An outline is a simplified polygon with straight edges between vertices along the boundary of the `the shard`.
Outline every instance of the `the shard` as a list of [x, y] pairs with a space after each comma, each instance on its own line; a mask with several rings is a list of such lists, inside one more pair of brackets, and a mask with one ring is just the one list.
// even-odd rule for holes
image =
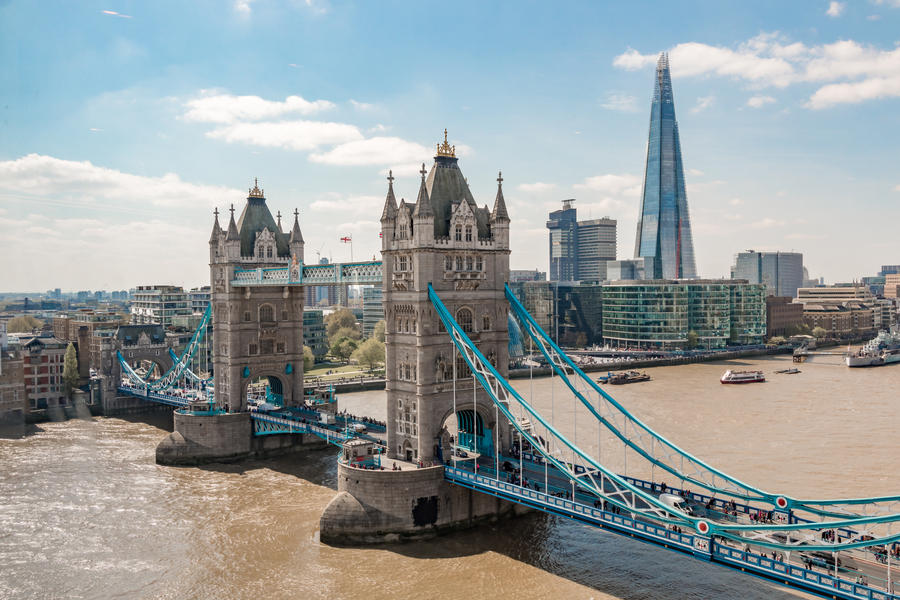
[[635, 258], [645, 257], [646, 277], [669, 279], [692, 278], [697, 277], [677, 121], [675, 115], [673, 93], [667, 54], [663, 53], [658, 58], [654, 91], [651, 109], [649, 135], [642, 192], [641, 211], [637, 227]]

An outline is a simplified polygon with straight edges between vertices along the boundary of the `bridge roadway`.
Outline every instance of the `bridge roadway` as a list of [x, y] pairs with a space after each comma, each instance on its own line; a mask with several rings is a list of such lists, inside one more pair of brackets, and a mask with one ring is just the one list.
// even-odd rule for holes
[[[774, 558], [763, 548], [749, 546], [745, 549], [725, 540], [703, 536], [693, 531], [676, 531], [644, 519], [632, 517], [618, 509], [605, 510], [597, 497], [578, 488], [572, 499], [572, 482], [549, 466], [545, 472], [544, 465], [530, 460], [522, 460], [526, 483], [540, 489], [518, 485], [516, 476], [509, 472], [496, 476], [494, 457], [480, 457], [476, 474], [473, 470], [474, 459], [454, 459], [454, 466], [445, 466], [445, 479], [455, 484], [522, 504], [541, 511], [574, 519], [584, 523], [743, 571], [830, 598], [890, 600], [899, 599], [900, 595], [885, 593], [887, 579], [885, 566], [869, 557], [869, 551], [844, 551], [839, 555], [838, 577], [835, 577], [833, 558], [821, 553], [790, 553], [786, 560], [782, 554]], [[729, 503], [713, 498], [713, 506], [722, 510], [708, 510], [704, 507], [711, 497], [675, 488], [667, 488], [667, 492], [682, 494], [695, 511], [713, 521], [751, 523], [749, 515], [767, 511], [748, 505], [735, 503], [734, 507], [740, 517], [724, 513]], [[629, 477], [625, 477], [632, 483], [653, 493], [662, 493], [661, 484]], [[507, 462], [515, 469], [520, 464], [519, 457], [501, 456], [500, 464]], [[864, 576], [869, 585], [854, 583], [859, 575]], [[533, 458], [526, 451], [522, 457]], [[545, 473], [549, 489], [545, 487]]]

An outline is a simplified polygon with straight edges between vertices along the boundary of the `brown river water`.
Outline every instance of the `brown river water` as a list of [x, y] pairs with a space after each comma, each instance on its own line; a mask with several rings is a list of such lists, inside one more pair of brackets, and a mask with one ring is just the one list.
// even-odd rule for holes
[[[743, 574], [559, 518], [538, 514], [425, 542], [366, 548], [337, 548], [318, 542], [318, 516], [335, 493], [335, 449], [310, 451], [283, 458], [195, 468], [160, 467], [154, 463], [154, 448], [171, 426], [171, 417], [157, 416], [42, 424], [25, 439], [0, 441], [0, 598], [201, 598], [205, 599], [294, 598], [610, 598], [633, 599], [727, 598], [804, 598], [808, 596]], [[732, 475], [765, 489], [800, 497], [871, 496], [900, 493], [900, 365], [871, 369], [847, 369], [834, 357], [818, 357], [802, 365], [799, 375], [774, 375], [773, 370], [792, 366], [789, 357], [764, 358], [648, 369], [653, 381], [610, 388], [612, 394], [637, 416], [682, 447]], [[596, 449], [598, 430], [562, 400], [562, 384], [546, 378], [533, 381], [536, 406], [571, 436], [573, 420], [578, 422], [577, 438], [586, 448]], [[384, 419], [384, 392], [343, 394], [340, 408]], [[768, 383], [725, 387], [717, 381], [726, 368], [760, 368], [766, 372]], [[625, 462], [607, 437], [602, 438], [604, 462], [621, 471]], [[532, 382], [516, 380], [514, 385], [528, 398]], [[628, 458], [629, 474], [641, 476], [636, 459]]]

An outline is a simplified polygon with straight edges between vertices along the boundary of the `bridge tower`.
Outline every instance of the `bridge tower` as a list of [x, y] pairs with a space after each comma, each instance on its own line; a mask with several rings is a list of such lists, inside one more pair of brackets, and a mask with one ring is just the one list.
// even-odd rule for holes
[[[366, 543], [431, 536], [522, 512], [519, 506], [446, 482], [440, 458], [449, 460], [450, 438], [458, 417], [482, 452], [491, 451], [509, 446], [510, 427], [472, 377], [427, 297], [429, 283], [486, 357], [506, 376], [508, 359], [507, 303], [503, 290], [509, 274], [509, 221], [500, 176], [493, 209], [478, 207], [460, 170], [454, 147], [449, 145], [445, 132], [444, 142], [438, 146], [430, 172], [423, 167], [416, 202], [396, 201], [392, 176], [388, 177], [389, 185], [382, 215], [383, 295], [386, 323], [386, 384], [388, 457], [383, 463], [386, 469], [400, 466], [398, 470], [362, 470], [341, 459], [338, 464], [338, 492], [320, 518], [320, 539], [327, 542]], [[423, 461], [420, 469], [404, 461]]]
[[[448, 421], [453, 415], [454, 359], [456, 363], [456, 412], [474, 416], [484, 447], [494, 447], [497, 424], [493, 404], [477, 383], [473, 402], [473, 378], [462, 356], [458, 356], [428, 298], [429, 282], [480, 350], [505, 377], [508, 370], [508, 304], [503, 291], [509, 275], [509, 220], [499, 176], [493, 210], [478, 206], [459, 167], [454, 147], [448, 144], [445, 131], [444, 142], [438, 145], [432, 168], [426, 173], [424, 163], [416, 203], [396, 202], [391, 175], [382, 217], [383, 293], [386, 324], [386, 380], [388, 445], [390, 455], [399, 459], [430, 461], [450, 451]], [[509, 428], [502, 418], [499, 435], [501, 447], [509, 444]]]
[[235, 271], [291, 266], [299, 269], [304, 257], [304, 244], [296, 209], [291, 233], [282, 232], [280, 212], [276, 223], [266, 204], [264, 193], [255, 181], [239, 219], [235, 221], [233, 204], [227, 231], [220, 228], [217, 210], [209, 243], [210, 251], [211, 293], [213, 333], [213, 366], [216, 405], [237, 413], [245, 409], [248, 383], [260, 378], [267, 378], [272, 393], [281, 397], [286, 406], [300, 405], [303, 399], [303, 289], [299, 286], [253, 286], [231, 287]]

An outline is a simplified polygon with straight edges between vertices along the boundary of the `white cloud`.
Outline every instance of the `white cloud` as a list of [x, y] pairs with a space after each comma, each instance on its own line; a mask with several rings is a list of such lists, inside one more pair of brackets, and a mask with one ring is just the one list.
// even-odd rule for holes
[[735, 197], [728, 201], [731, 206], [738, 206], [744, 204], [744, 201], [740, 198]]
[[101, 13], [106, 15], [129, 19], [133, 18], [131, 15], [123, 14], [115, 11], [109, 10], [101, 10]]
[[635, 175], [627, 174], [620, 175], [614, 174], [605, 174], [586, 178], [583, 183], [574, 185], [574, 189], [599, 192], [612, 195], [635, 196], [639, 196], [641, 188], [641, 178]]
[[[816, 46], [807, 46], [799, 42], [791, 43], [779, 33], [763, 33], [732, 48], [716, 46], [695, 42], [680, 43], [669, 51], [671, 68], [674, 77], [721, 76], [744, 81], [751, 88], [772, 86], [783, 87], [800, 83], [822, 84], [812, 95], [805, 107], [815, 109], [882, 98], [900, 97], [900, 48], [885, 50], [851, 40], [844, 40]], [[614, 59], [613, 65], [626, 69], [638, 69], [655, 63], [656, 55], [642, 55], [632, 48]]]
[[747, 105], [753, 108], [760, 108], [766, 105], [777, 101], [772, 96], [756, 95], [748, 99]]
[[350, 103], [356, 110], [363, 111], [368, 111], [374, 109], [376, 105], [369, 103], [361, 102], [351, 99]]
[[839, 17], [844, 11], [846, 7], [846, 3], [832, 0], [829, 4], [825, 14], [833, 18]]
[[256, 0], [234, 0], [233, 9], [240, 14], [245, 16], [251, 14], [251, 4]]
[[767, 217], [757, 221], [749, 223], [748, 227], [756, 229], [765, 229], [775, 227], [782, 227], [786, 224], [784, 221], [771, 218]]
[[431, 156], [431, 151], [419, 144], [396, 137], [377, 136], [372, 138], [347, 141], [326, 152], [315, 153], [309, 156], [312, 162], [323, 164], [356, 166], [361, 165], [408, 165], [417, 164], [429, 160]]
[[63, 206], [78, 206], [93, 205], [114, 209], [127, 209], [131, 207], [164, 206], [177, 206], [185, 204], [199, 204], [211, 207], [215, 205], [240, 200], [243, 194], [238, 190], [221, 186], [200, 185], [182, 181], [177, 174], [170, 173], [156, 177], [136, 175], [94, 165], [87, 161], [71, 161], [44, 155], [30, 154], [18, 159], [0, 162], [0, 192], [19, 195], [54, 196], [53, 203]]
[[704, 174], [701, 170], [693, 168], [689, 168], [687, 171], [688, 174], [694, 176], [701, 176]]
[[517, 186], [516, 189], [526, 193], [539, 193], [546, 192], [555, 188], [555, 184], [541, 182], [529, 183], [531, 184], [524, 183]]
[[715, 96], [708, 96], [698, 97], [695, 106], [691, 110], [692, 113], [698, 113], [714, 105], [716, 99]]
[[616, 93], [610, 93], [606, 95], [606, 99], [601, 103], [601, 107], [610, 110], [625, 112], [634, 112], [638, 111], [637, 98], [634, 96]]
[[206, 134], [209, 138], [220, 139], [230, 143], [238, 142], [265, 147], [273, 147], [301, 151], [315, 150], [322, 146], [345, 143], [364, 139], [358, 128], [352, 125], [341, 123], [297, 120], [297, 121], [263, 122], [248, 123], [241, 122], [212, 130]]
[[345, 215], [349, 213], [356, 215], [366, 215], [370, 216], [374, 214], [380, 215], [385, 199], [382, 197], [370, 195], [352, 196], [345, 196], [336, 193], [332, 193], [314, 201], [310, 206], [311, 211]]
[[185, 103], [187, 110], [183, 118], [188, 121], [226, 124], [240, 121], [270, 119], [290, 114], [309, 115], [333, 108], [334, 104], [325, 100], [308, 101], [297, 95], [288, 96], [284, 101], [270, 101], [257, 96], [236, 96], [228, 94], [215, 94], [192, 99]]

